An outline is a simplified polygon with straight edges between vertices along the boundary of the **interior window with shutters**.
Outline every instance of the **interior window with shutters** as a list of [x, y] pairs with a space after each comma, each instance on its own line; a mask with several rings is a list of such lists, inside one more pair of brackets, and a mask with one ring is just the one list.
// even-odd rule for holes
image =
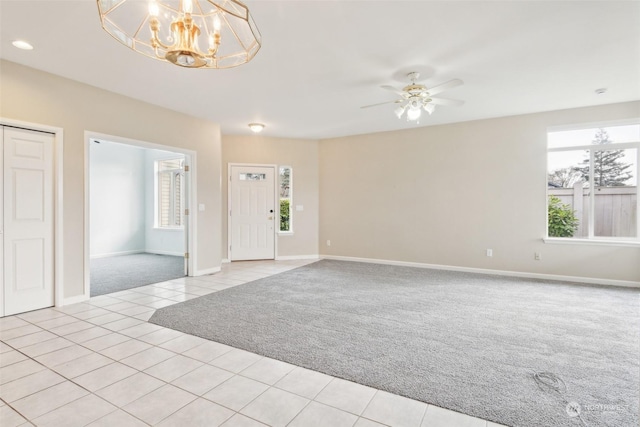
[[184, 159], [169, 159], [156, 161], [157, 197], [157, 211], [156, 226], [159, 228], [183, 228], [184, 190]]

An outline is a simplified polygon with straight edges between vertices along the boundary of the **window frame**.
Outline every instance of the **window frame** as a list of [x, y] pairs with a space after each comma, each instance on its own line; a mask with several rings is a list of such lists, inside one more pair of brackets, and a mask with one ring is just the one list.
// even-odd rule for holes
[[[278, 168], [278, 225], [279, 223], [278, 232], [279, 235], [294, 235], [293, 226], [293, 170], [292, 166], [286, 165], [279, 165]], [[285, 199], [289, 199], [289, 230], [280, 230], [281, 219], [280, 202]], [[281, 179], [281, 169], [289, 169], [289, 192], [288, 197], [280, 197], [282, 184]]]
[[[184, 230], [185, 188], [184, 181], [186, 179], [185, 170], [186, 161], [184, 157], [173, 157], [154, 160], [154, 168], [155, 196], [154, 205], [155, 210], [154, 219], [154, 229], [167, 230], [179, 231]], [[160, 205], [162, 196], [162, 189], [160, 183], [160, 178], [161, 174], [166, 175], [170, 175], [170, 193], [169, 198], [170, 202], [169, 213], [169, 223], [175, 223], [175, 198], [176, 176], [181, 175], [180, 195], [181, 213], [181, 217], [180, 225], [170, 225], [166, 226], [162, 225], [160, 216], [162, 210]], [[181, 167], [179, 168], [160, 171], [160, 163], [165, 162], [175, 161], [180, 160]]]
[[[563, 244], [576, 244], [622, 246], [640, 246], [640, 140], [606, 145], [587, 144], [576, 146], [548, 148], [549, 134], [555, 132], [590, 129], [608, 128], [617, 126], [640, 125], [640, 119], [599, 122], [576, 125], [566, 125], [547, 128], [547, 137], [546, 164], [545, 171], [546, 175], [545, 184], [545, 236], [542, 240], [546, 243]], [[636, 180], [635, 184], [636, 190], [636, 237], [595, 236], [595, 191], [591, 191], [589, 195], [589, 209], [587, 229], [587, 236], [582, 238], [564, 237], [549, 237], [548, 232], [549, 219], [548, 214], [549, 192], [548, 178], [549, 170], [549, 153], [556, 152], [583, 151], [588, 150], [591, 171], [594, 167], [594, 153], [600, 151], [623, 150], [626, 149], [636, 149]], [[589, 188], [594, 189], [594, 174], [589, 174]]]

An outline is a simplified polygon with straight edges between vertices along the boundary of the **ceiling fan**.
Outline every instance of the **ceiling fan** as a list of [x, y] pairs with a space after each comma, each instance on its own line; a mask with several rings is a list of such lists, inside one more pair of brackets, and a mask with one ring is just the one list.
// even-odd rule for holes
[[416, 83], [420, 75], [418, 72], [407, 73], [407, 77], [411, 80], [410, 84], [401, 89], [397, 89], [388, 85], [380, 86], [382, 88], [393, 92], [402, 97], [399, 99], [361, 107], [366, 108], [393, 103], [400, 105], [394, 111], [400, 120], [406, 111], [406, 117], [407, 121], [414, 121], [418, 122], [423, 110], [430, 114], [434, 111], [436, 105], [451, 106], [459, 106], [464, 104], [464, 101], [439, 98], [435, 98], [432, 96], [463, 84], [463, 81], [459, 79], [454, 79], [428, 89], [425, 85]]

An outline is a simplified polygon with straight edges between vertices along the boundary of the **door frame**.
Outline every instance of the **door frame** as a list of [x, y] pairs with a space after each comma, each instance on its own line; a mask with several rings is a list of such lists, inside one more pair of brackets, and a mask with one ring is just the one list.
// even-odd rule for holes
[[[0, 126], [5, 126], [19, 128], [27, 130], [44, 132], [52, 134], [54, 138], [53, 157], [53, 204], [54, 226], [53, 233], [54, 247], [53, 251], [54, 255], [54, 261], [53, 265], [54, 271], [53, 285], [54, 289], [54, 305], [58, 307], [64, 304], [63, 268], [64, 262], [63, 227], [63, 215], [64, 211], [63, 196], [63, 164], [64, 140], [63, 129], [58, 127], [0, 117]], [[4, 289], [0, 289], [0, 317], [4, 317]]]
[[274, 209], [278, 214], [273, 216], [277, 219], [276, 224], [273, 231], [274, 235], [274, 260], [277, 259], [278, 249], [279, 212], [279, 199], [278, 195], [279, 183], [279, 172], [278, 165], [272, 164], [240, 163], [233, 163], [229, 162], [227, 170], [227, 232], [227, 259], [232, 263], [232, 253], [231, 249], [232, 235], [232, 220], [231, 211], [232, 203], [231, 176], [232, 167], [270, 167], [274, 169]]
[[84, 138], [84, 264], [84, 282], [82, 300], [90, 299], [90, 155], [90, 143], [95, 140], [100, 140], [149, 149], [155, 149], [179, 153], [185, 155], [185, 165], [189, 165], [189, 171], [185, 176], [189, 195], [185, 198], [185, 209], [189, 210], [185, 235], [188, 240], [186, 251], [190, 254], [187, 263], [189, 276], [197, 275], [196, 269], [197, 263], [197, 214], [192, 205], [197, 199], [197, 177], [196, 173], [197, 153], [192, 150], [138, 140], [90, 131], [84, 131]]

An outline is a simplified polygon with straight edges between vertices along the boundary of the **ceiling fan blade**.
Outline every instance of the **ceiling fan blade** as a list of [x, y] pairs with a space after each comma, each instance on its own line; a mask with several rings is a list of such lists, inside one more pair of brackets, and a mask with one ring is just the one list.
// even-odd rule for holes
[[427, 90], [427, 91], [430, 95], [434, 95], [441, 92], [445, 91], [463, 84], [463, 81], [459, 79], [454, 79], [436, 86]]
[[392, 101], [388, 101], [386, 102], [369, 105], [359, 107], [363, 109], [387, 104], [398, 103], [402, 102], [402, 100], [396, 100]]
[[464, 101], [447, 99], [439, 98], [430, 98], [432, 99], [428, 102], [435, 105], [452, 106], [460, 106], [464, 104]]
[[396, 94], [404, 97], [406, 94], [406, 92], [404, 92], [401, 90], [397, 89], [392, 86], [388, 85], [384, 85], [380, 87], [384, 89], [395, 93]]

